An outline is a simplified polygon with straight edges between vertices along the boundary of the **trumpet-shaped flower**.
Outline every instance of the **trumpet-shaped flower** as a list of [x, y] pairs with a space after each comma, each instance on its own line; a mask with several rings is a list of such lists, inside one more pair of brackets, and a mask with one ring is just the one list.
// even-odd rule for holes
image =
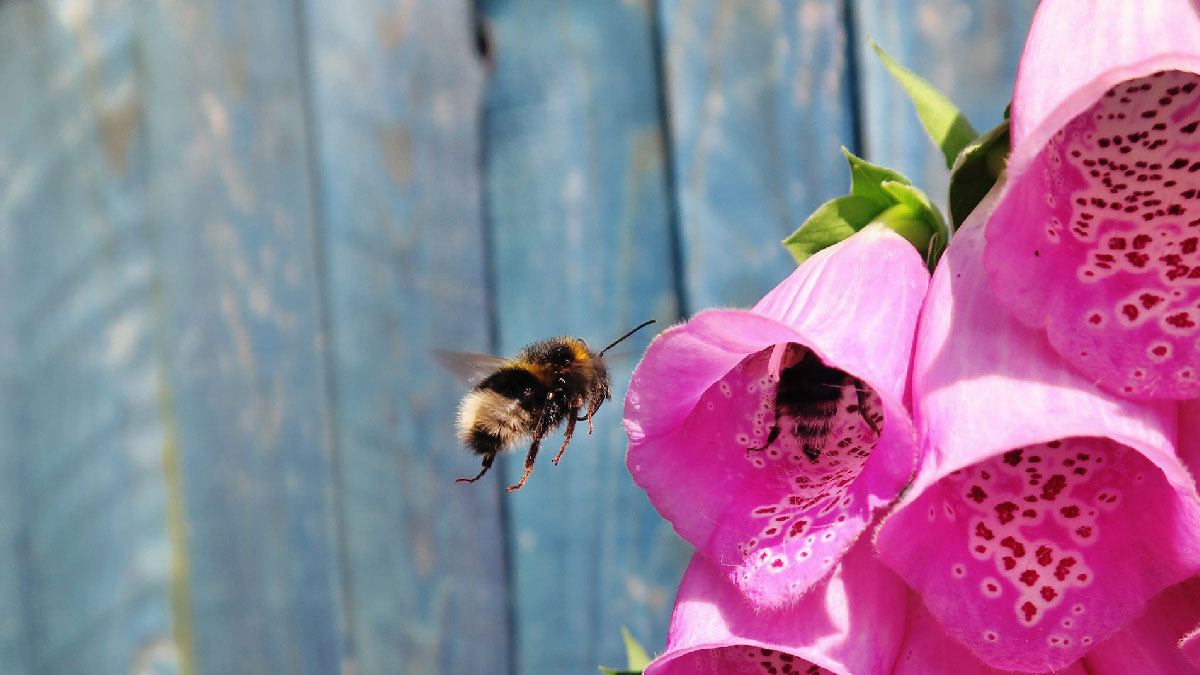
[[890, 503], [911, 477], [916, 458], [914, 434], [905, 404], [913, 332], [929, 277], [920, 256], [905, 239], [879, 226], [872, 226], [815, 255], [750, 310], [710, 310], [664, 332], [652, 342], [632, 378], [625, 407], [625, 425], [631, 442], [626, 463], [635, 481], [679, 534], [718, 564], [741, 591], [759, 607], [790, 605], [833, 567], [868, 525], [873, 511]]
[[1010, 215], [995, 208], [999, 186], [978, 207], [952, 241], [933, 278], [919, 327], [913, 367], [912, 402], [923, 455], [921, 468], [904, 500], [880, 527], [876, 541], [881, 558], [919, 593], [944, 630], [992, 667], [1032, 672], [1062, 669], [1111, 636], [1140, 614], [1150, 597], [1200, 570], [1200, 506], [1192, 479], [1176, 455], [1176, 403], [1128, 400], [1100, 390], [1061, 360], [1041, 333], [996, 310], [980, 262], [985, 221]]
[[1007, 188], [987, 229], [984, 261], [995, 295], [1026, 325], [1044, 330], [1053, 348], [1088, 378], [1125, 397], [1183, 399], [1200, 397], [1200, 167], [1200, 10], [1192, 0], [1141, 0], [1137, 2], [1082, 2], [1075, 0], [1044, 0], [1036, 13], [1018, 71], [1011, 114], [1012, 145]]
[[647, 667], [644, 675], [744, 675], [837, 673], [842, 675], [891, 673], [905, 628], [906, 590], [902, 581], [876, 561], [868, 539], [863, 537], [836, 565], [834, 571], [794, 605], [768, 611], [751, 604], [725, 576], [719, 565], [701, 554], [694, 555], [680, 585], [670, 625], [666, 652]]

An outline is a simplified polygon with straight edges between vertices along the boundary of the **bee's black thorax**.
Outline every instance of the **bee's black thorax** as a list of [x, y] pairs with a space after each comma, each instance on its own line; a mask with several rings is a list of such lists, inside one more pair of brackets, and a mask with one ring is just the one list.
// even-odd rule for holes
[[476, 390], [486, 390], [495, 392], [506, 398], [516, 401], [525, 411], [533, 411], [541, 400], [545, 398], [548, 389], [538, 376], [526, 368], [515, 365], [500, 369], [485, 378], [476, 385]]
[[776, 393], [776, 406], [785, 414], [795, 415], [809, 411], [823, 410], [827, 407], [834, 409], [850, 376], [841, 370], [827, 366], [811, 351], [806, 351], [802, 359], [797, 363], [782, 370]]
[[843, 388], [850, 378], [844, 371], [827, 366], [812, 352], [807, 350], [798, 363], [782, 370], [776, 394], [776, 419], [785, 416], [793, 418], [795, 422], [794, 432], [798, 437], [815, 440], [829, 433], [837, 411]]

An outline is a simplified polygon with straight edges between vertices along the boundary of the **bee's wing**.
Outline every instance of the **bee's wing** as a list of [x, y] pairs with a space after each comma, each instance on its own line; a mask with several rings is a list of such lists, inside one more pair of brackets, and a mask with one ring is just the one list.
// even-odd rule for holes
[[434, 358], [461, 380], [470, 385], [476, 384], [485, 377], [500, 368], [509, 364], [510, 360], [491, 355], [478, 353], [433, 350]]

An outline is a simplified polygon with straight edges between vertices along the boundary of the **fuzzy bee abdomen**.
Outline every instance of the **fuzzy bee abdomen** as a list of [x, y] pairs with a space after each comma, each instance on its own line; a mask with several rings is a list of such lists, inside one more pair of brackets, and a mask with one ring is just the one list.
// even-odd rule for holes
[[500, 451], [516, 444], [531, 433], [533, 426], [533, 417], [517, 400], [490, 389], [475, 389], [463, 398], [459, 408], [457, 429], [460, 440], [480, 454]]

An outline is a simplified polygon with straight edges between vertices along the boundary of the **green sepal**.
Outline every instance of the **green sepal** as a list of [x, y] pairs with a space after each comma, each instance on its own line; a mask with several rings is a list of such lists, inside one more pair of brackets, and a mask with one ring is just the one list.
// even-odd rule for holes
[[868, 41], [887, 69], [905, 90], [913, 104], [925, 130], [944, 155], [947, 168], [952, 167], [957, 157], [979, 134], [957, 107], [943, 94], [925, 80], [898, 63], [882, 50], [872, 39]]
[[607, 675], [640, 675], [652, 660], [642, 645], [636, 641], [626, 627], [622, 626], [621, 630], [626, 651], [627, 664], [625, 668], [620, 670], [601, 666], [597, 668]]
[[904, 184], [912, 184], [905, 176], [891, 169], [870, 163], [850, 153], [848, 149], [843, 146], [842, 151], [851, 168], [851, 195], [868, 198], [882, 207], [895, 203], [880, 186], [885, 180]]
[[895, 231], [911, 243], [921, 252], [929, 269], [933, 270], [948, 241], [948, 231], [941, 213], [932, 203], [924, 192], [910, 185], [896, 182], [886, 182], [881, 187], [897, 200], [898, 205], [880, 214], [873, 222], [878, 222]]
[[962, 151], [951, 168], [948, 199], [948, 206], [953, 229], [957, 230], [982, 199], [991, 189], [1004, 171], [1010, 149], [1010, 127], [1006, 108], [1006, 119], [997, 126], [976, 139]]
[[869, 224], [878, 223], [900, 234], [917, 248], [932, 270], [949, 236], [942, 215], [922, 191], [914, 187], [906, 177], [892, 170], [866, 162], [843, 148], [852, 173], [851, 194], [836, 198], [820, 206], [795, 232], [782, 242], [799, 265], [816, 253], [849, 237]]
[[822, 205], [791, 235], [782, 242], [799, 265], [816, 253], [845, 239], [864, 227], [885, 207], [872, 198], [851, 194], [834, 199]]

